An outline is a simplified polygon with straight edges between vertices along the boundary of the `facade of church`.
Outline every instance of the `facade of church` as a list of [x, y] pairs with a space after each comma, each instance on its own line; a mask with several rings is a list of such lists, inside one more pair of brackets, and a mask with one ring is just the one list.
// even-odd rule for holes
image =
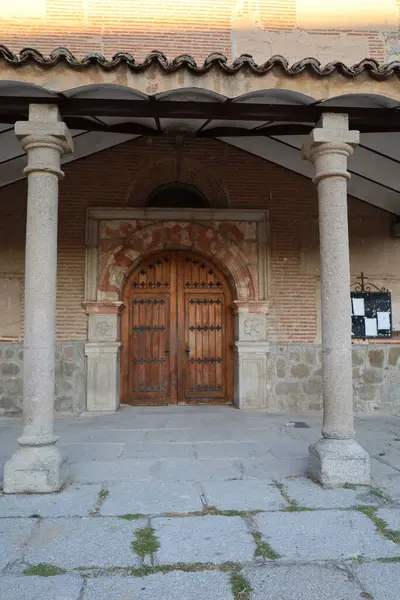
[[353, 411], [400, 411], [400, 201], [399, 160], [399, 8], [395, 0], [345, 2], [339, 12], [337, 2], [308, 0], [260, 1], [154, 2], [31, 0], [9, 4], [0, 22], [0, 208], [0, 411], [6, 415], [24, 414], [26, 426], [20, 441], [23, 455], [14, 455], [5, 472], [9, 491], [29, 491], [26, 479], [49, 463], [45, 487], [58, 488], [63, 477], [53, 433], [53, 406], [56, 412], [115, 411], [120, 405], [231, 404], [241, 409], [277, 411], [323, 411], [326, 448], [316, 445], [311, 454], [311, 472], [324, 483], [335, 483], [327, 455], [351, 465], [344, 481], [367, 482], [369, 475], [366, 455], [353, 439]]

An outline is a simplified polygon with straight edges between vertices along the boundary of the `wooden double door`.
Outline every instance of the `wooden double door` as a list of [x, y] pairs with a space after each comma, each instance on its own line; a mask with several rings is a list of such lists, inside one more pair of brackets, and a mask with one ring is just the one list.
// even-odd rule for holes
[[139, 405], [154, 404], [231, 403], [233, 399], [231, 294], [226, 279], [210, 262], [192, 253], [183, 251], [169, 251], [158, 253], [143, 261], [133, 272], [126, 284], [124, 298], [125, 307], [122, 319], [122, 353], [121, 368], [122, 402]]

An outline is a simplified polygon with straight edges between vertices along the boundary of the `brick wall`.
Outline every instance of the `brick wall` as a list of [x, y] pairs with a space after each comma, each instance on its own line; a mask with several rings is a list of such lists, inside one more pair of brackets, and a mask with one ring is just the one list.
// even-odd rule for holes
[[[154, 49], [161, 50], [171, 57], [181, 54], [191, 54], [200, 61], [211, 52], [221, 52], [231, 58], [243, 53], [252, 54], [261, 62], [274, 54], [284, 54], [291, 61], [314, 55], [324, 63], [336, 59], [352, 63], [368, 56], [384, 62], [390, 53], [386, 48], [386, 34], [391, 33], [390, 48], [398, 37], [399, 19], [396, 0], [336, 0], [258, 0], [153, 0], [145, 2], [141, 0], [16, 0], [3, 3], [0, 18], [0, 42], [17, 51], [28, 46], [47, 53], [59, 46], [67, 47], [79, 56], [92, 52], [100, 52], [108, 56], [120, 51], [130, 52], [139, 60]], [[276, 33], [295, 32], [294, 37], [283, 39], [283, 43], [276, 37]]]
[[[186, 138], [179, 152], [173, 138], [147, 138], [143, 137], [66, 165], [66, 177], [60, 189], [57, 330], [59, 340], [84, 340], [87, 336], [87, 320], [83, 310], [85, 267], [85, 223], [87, 207], [125, 206], [144, 207], [147, 196], [158, 185], [175, 179], [179, 172], [180, 181], [196, 185], [208, 198], [212, 207], [268, 209], [270, 218], [270, 237], [269, 241], [271, 306], [268, 336], [270, 340], [282, 343], [318, 343], [318, 231], [316, 191], [310, 180], [218, 141]], [[400, 279], [398, 273], [399, 241], [390, 237], [390, 214], [357, 200], [349, 199], [351, 258], [354, 278], [362, 270], [377, 282], [392, 289], [394, 302], [400, 302]], [[26, 182], [22, 181], [0, 189], [0, 278], [18, 278], [22, 283], [26, 193]], [[0, 336], [4, 335], [1, 326], [4, 315], [0, 313]], [[14, 337], [22, 336], [22, 323]]]

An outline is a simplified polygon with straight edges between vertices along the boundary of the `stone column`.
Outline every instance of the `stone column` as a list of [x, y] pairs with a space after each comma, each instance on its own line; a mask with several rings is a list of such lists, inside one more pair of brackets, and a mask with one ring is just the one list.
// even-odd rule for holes
[[359, 140], [359, 132], [349, 130], [348, 116], [344, 114], [326, 113], [311, 134], [308, 142], [304, 148], [304, 155], [314, 164], [316, 173], [314, 181], [318, 189], [320, 245], [322, 335], [322, 368], [323, 420], [322, 439], [309, 447], [309, 474], [325, 486], [332, 487], [348, 483], [362, 485], [370, 482], [370, 462], [368, 453], [354, 440], [351, 335], [350, 279], [347, 203], [347, 181], [350, 177], [347, 168], [347, 162]]
[[118, 410], [120, 403], [120, 314], [124, 306], [122, 302], [102, 301], [88, 301], [84, 305], [89, 318], [89, 330], [88, 341], [85, 345], [85, 353], [87, 357], [87, 411], [114, 412]]
[[235, 405], [241, 409], [258, 409], [267, 408], [267, 398], [268, 386], [267, 365], [269, 349], [269, 344], [266, 340], [266, 331], [268, 307], [268, 301], [235, 301], [236, 327], [235, 357], [236, 365], [235, 398]]
[[24, 373], [23, 409], [24, 421], [23, 435], [18, 439], [20, 447], [4, 466], [4, 493], [55, 492], [63, 486], [66, 476], [66, 462], [62, 460], [56, 444], [57, 438], [54, 432], [56, 300], [58, 193], [58, 180], [64, 176], [60, 168], [60, 156], [73, 150], [73, 144], [66, 125], [61, 121], [57, 105], [30, 104], [28, 122], [16, 122], [15, 132], [28, 156], [28, 164], [24, 171], [28, 178], [28, 188], [25, 265]]

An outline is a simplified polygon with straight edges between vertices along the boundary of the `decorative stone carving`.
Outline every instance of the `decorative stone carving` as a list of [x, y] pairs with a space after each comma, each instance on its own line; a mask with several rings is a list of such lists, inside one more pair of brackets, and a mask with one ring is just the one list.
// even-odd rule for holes
[[89, 317], [89, 341], [118, 341], [119, 337], [119, 314], [91, 314]]
[[[256, 342], [266, 340], [267, 311], [268, 309], [266, 303], [254, 302], [247, 302], [243, 303], [239, 302], [235, 302], [236, 307], [238, 339]], [[262, 309], [265, 312], [261, 312]]]
[[96, 325], [96, 333], [100, 336], [104, 337], [110, 329], [110, 324], [105, 321], [98, 321]]
[[261, 328], [262, 326], [261, 319], [257, 318], [248, 318], [244, 320], [244, 333], [246, 336], [253, 337], [259, 337], [261, 333]]

